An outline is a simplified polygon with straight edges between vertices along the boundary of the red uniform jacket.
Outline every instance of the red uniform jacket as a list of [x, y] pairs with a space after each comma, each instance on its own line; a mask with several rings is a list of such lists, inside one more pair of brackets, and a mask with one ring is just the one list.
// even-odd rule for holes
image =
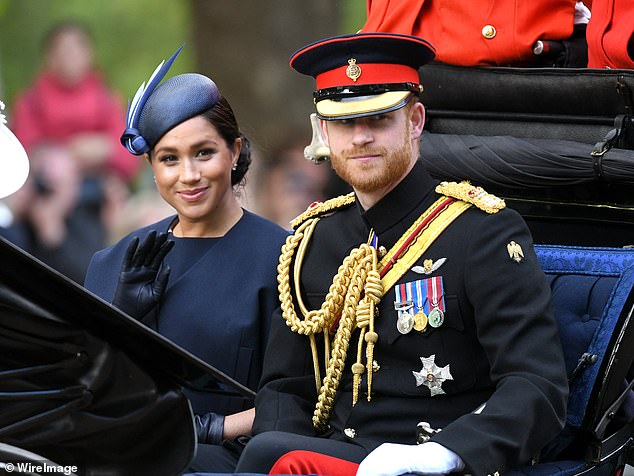
[[588, 49], [588, 68], [621, 68], [634, 69], [634, 59], [628, 51], [628, 44], [634, 36], [634, 0], [593, 0], [592, 5], [592, 17], [588, 25], [587, 33]]
[[476, 0], [469, 2], [450, 0], [367, 0], [368, 16], [362, 31], [382, 31], [415, 35], [426, 39], [436, 47], [437, 60], [449, 64], [466, 66], [483, 65], [519, 65], [529, 62], [533, 55], [532, 49], [536, 40], [560, 40], [569, 38], [573, 32], [575, 0], [535, 0], [519, 2], [507, 0]]

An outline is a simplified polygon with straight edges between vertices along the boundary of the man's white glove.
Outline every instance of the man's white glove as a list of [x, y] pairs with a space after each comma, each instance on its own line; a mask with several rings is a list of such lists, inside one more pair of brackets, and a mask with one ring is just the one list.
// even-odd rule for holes
[[431, 475], [439, 475], [463, 471], [464, 464], [460, 457], [440, 444], [433, 442], [428, 442], [420, 445], [411, 445], [384, 443], [371, 452], [361, 463], [356, 474], [360, 476], [396, 476], [408, 473]]

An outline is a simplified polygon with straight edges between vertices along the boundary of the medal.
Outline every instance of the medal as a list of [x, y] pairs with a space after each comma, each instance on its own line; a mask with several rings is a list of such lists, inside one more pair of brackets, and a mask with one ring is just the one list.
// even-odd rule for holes
[[421, 332], [425, 331], [427, 326], [428, 318], [424, 311], [424, 305], [426, 294], [423, 286], [421, 280], [414, 281], [414, 289], [412, 294], [415, 294], [417, 312], [414, 316], [414, 330]]
[[426, 279], [427, 289], [427, 297], [428, 295], [430, 309], [427, 315], [429, 325], [435, 328], [440, 327], [444, 322], [444, 308], [445, 310], [444, 302], [442, 276]]
[[399, 285], [395, 287], [396, 299], [394, 303], [394, 307], [398, 314], [396, 325], [398, 331], [402, 334], [408, 334], [414, 328], [414, 318], [412, 310], [414, 306], [414, 303], [411, 299], [411, 291], [404, 285]]
[[402, 334], [408, 334], [413, 329], [414, 325], [414, 317], [408, 312], [400, 312], [397, 321], [397, 330]]
[[[398, 331], [402, 334], [410, 333], [413, 329], [419, 332], [425, 332], [429, 326], [436, 328], [440, 327], [444, 321], [444, 309], [443, 282], [441, 276], [398, 284], [395, 288], [395, 296], [394, 307], [398, 314], [396, 323]], [[445, 260], [439, 260], [442, 264]]]
[[441, 394], [445, 394], [445, 392], [442, 388], [442, 384], [447, 380], [454, 380], [450, 372], [450, 366], [449, 364], [443, 367], [438, 367], [435, 363], [435, 353], [427, 358], [423, 357], [420, 358], [423, 365], [422, 369], [418, 372], [412, 371], [416, 381], [416, 386], [425, 385], [430, 391], [432, 397]]
[[437, 328], [443, 324], [444, 320], [444, 314], [438, 307], [434, 307], [429, 313], [427, 317], [430, 326]]
[[413, 326], [415, 330], [421, 332], [425, 331], [428, 322], [428, 318], [422, 310], [421, 310], [414, 315], [414, 324]]

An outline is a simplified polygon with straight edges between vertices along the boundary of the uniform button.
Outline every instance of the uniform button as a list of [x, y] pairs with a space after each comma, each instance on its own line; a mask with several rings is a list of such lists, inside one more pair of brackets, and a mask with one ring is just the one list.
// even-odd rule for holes
[[491, 39], [495, 37], [497, 32], [494, 26], [490, 25], [485, 25], [482, 29], [482, 36], [487, 39]]
[[356, 430], [352, 428], [345, 428], [344, 431], [345, 436], [352, 439], [355, 438], [356, 434]]
[[373, 360], [372, 365], [372, 369], [375, 373], [379, 371], [381, 367], [380, 366], [376, 360]]

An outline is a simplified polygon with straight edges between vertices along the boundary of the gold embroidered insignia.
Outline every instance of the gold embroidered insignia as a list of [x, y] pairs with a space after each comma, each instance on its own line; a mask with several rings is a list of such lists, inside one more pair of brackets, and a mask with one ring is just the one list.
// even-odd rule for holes
[[423, 274], [428, 275], [432, 273], [442, 266], [445, 262], [447, 258], [440, 258], [435, 263], [432, 259], [427, 259], [423, 261], [423, 266], [416, 266], [412, 267], [412, 271], [419, 274]]
[[356, 59], [352, 58], [351, 57], [348, 61], [348, 66], [346, 69], [346, 76], [356, 82], [361, 75], [362, 71], [360, 66], [356, 64]]
[[478, 208], [488, 213], [493, 214], [506, 207], [504, 200], [494, 195], [488, 193], [481, 187], [473, 185], [467, 181], [459, 182], [442, 182], [436, 187], [435, 191], [440, 194], [461, 200], [473, 204]]
[[423, 263], [423, 271], [426, 275], [427, 274], [431, 273], [433, 265], [433, 260], [429, 259], [425, 259]]
[[524, 258], [523, 250], [522, 250], [521, 246], [514, 241], [511, 241], [507, 246], [507, 250], [509, 255], [512, 260], [518, 263], [522, 262]]
[[349, 194], [340, 196], [327, 200], [324, 202], [317, 201], [312, 203], [308, 206], [307, 210], [292, 220], [291, 223], [292, 228], [295, 229], [305, 221], [316, 216], [322, 215], [332, 211], [352, 205], [356, 200], [353, 192], [349, 193]]

